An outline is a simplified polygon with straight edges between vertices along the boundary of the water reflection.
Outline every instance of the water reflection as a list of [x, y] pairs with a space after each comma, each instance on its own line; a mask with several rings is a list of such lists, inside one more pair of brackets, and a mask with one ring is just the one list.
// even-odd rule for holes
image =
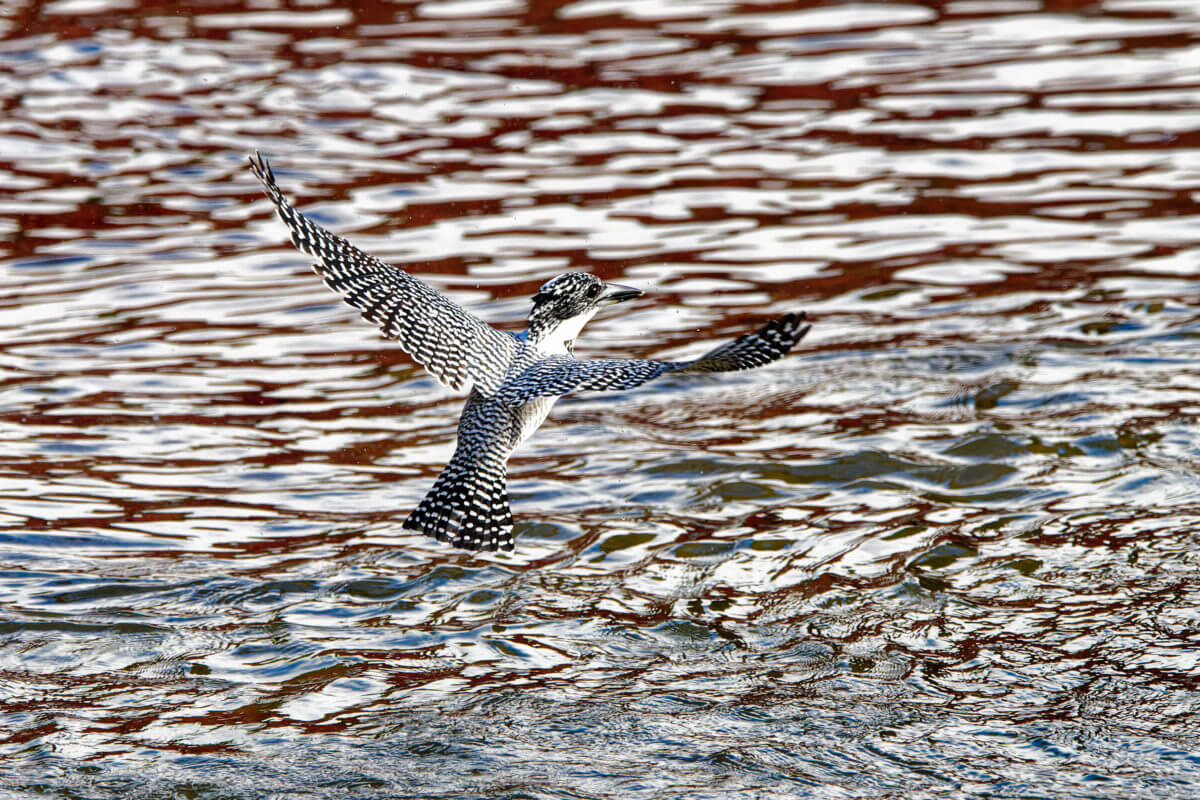
[[[1186, 797], [1197, 778], [1195, 531], [1200, 529], [1193, 363], [1197, 330], [1195, 171], [1197, 8], [1178, 2], [892, 4], [579, 2], [428, 2], [295, 7], [175, 6], [168, 10], [70, 0], [0, 11], [0, 609], [0, 777], [27, 795], [330, 796], [660, 797], [797, 796]], [[459, 553], [398, 529], [449, 455], [460, 404], [331, 297], [287, 243], [243, 164], [261, 149], [304, 211], [510, 329], [521, 327], [530, 294], [552, 274], [579, 268], [652, 294], [591, 324], [579, 347], [590, 356], [686, 357], [781, 313], [804, 307], [817, 323], [796, 356], [766, 371], [567, 399], [510, 466], [520, 545], [512, 554]]]

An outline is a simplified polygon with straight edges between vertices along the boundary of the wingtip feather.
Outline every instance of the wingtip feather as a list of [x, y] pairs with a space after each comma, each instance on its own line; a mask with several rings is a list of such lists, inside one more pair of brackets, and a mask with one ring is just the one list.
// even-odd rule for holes
[[267, 159], [263, 156], [261, 152], [256, 150], [248, 159], [249, 165], [252, 172], [270, 193], [276, 193], [278, 192], [273, 171]]

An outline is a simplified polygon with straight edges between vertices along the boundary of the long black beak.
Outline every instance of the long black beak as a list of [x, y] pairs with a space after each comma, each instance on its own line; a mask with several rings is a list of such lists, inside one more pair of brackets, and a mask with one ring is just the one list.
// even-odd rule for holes
[[610, 283], [606, 283], [603, 292], [597, 299], [597, 303], [601, 305], [609, 305], [634, 299], [644, 294], [641, 290], [626, 286]]

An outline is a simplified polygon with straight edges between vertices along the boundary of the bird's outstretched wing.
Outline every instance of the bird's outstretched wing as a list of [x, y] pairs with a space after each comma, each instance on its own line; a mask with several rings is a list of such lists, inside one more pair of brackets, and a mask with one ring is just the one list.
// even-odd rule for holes
[[456, 390], [473, 384], [487, 395], [497, 391], [513, 354], [520, 346], [515, 337], [490, 326], [443, 295], [406, 272], [365, 253], [340, 236], [331, 233], [299, 213], [283, 195], [265, 158], [257, 152], [249, 164], [289, 230], [294, 246], [318, 260], [314, 267], [326, 284], [362, 313], [363, 317], [379, 326], [387, 337], [397, 339], [401, 347], [438, 380]]
[[497, 398], [510, 405], [519, 406], [537, 397], [556, 396], [579, 390], [622, 390], [634, 388], [666, 373], [704, 373], [738, 371], [765, 365], [783, 356], [807, 333], [811, 326], [805, 323], [805, 312], [788, 314], [768, 323], [756, 332], [745, 334], [691, 361], [675, 362], [644, 360], [577, 360], [567, 356], [556, 356], [539, 361], [505, 386]]

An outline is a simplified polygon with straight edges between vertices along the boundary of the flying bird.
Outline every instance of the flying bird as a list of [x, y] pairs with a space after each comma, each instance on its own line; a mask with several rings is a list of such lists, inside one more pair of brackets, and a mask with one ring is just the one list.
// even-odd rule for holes
[[751, 369], [781, 358], [810, 330], [803, 312], [786, 314], [691, 361], [576, 359], [572, 345], [586, 322], [602, 308], [642, 296], [640, 290], [603, 281], [589, 273], [565, 273], [546, 282], [533, 297], [526, 330], [516, 334], [496, 329], [405, 271], [369, 255], [300, 214], [283, 195], [265, 158], [257, 152], [249, 164], [289, 231], [294, 246], [317, 260], [313, 267], [326, 284], [441, 382], [455, 390], [471, 389], [458, 425], [456, 451], [425, 497], [402, 525], [467, 550], [513, 549], [512, 520], [507, 489], [507, 461], [512, 452], [540, 426], [559, 397], [580, 390], [628, 390], [667, 373], [712, 373]]

